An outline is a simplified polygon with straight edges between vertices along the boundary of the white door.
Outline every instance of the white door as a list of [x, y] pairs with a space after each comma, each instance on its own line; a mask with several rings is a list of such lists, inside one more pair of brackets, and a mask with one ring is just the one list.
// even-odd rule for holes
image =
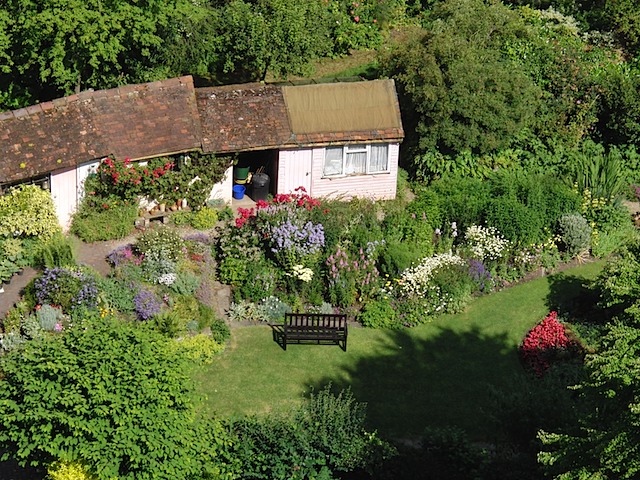
[[311, 189], [312, 183], [312, 150], [297, 150], [281, 151], [279, 158], [280, 163], [279, 166], [280, 187], [277, 193], [293, 193], [300, 187], [304, 187], [307, 194], [312, 195]]

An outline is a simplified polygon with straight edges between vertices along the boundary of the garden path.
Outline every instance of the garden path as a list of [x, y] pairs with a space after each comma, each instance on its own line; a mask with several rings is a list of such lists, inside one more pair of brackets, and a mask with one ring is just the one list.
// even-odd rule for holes
[[[74, 247], [76, 258], [79, 264], [91, 267], [104, 276], [110, 274], [111, 268], [105, 258], [114, 248], [134, 242], [137, 234], [124, 238], [124, 239], [90, 243], [85, 243], [78, 240], [74, 243]], [[0, 318], [4, 317], [9, 310], [20, 300], [21, 293], [24, 288], [37, 274], [36, 270], [27, 267], [21, 275], [15, 275], [10, 284], [5, 286], [4, 293], [0, 293]], [[225, 318], [230, 305], [231, 292], [228, 286], [215, 282], [213, 287], [212, 306], [220, 318]], [[191, 232], [184, 231], [185, 235]]]

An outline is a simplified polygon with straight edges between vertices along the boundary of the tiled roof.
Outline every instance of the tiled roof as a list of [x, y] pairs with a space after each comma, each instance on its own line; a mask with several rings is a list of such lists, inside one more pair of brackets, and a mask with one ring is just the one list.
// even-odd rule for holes
[[290, 143], [291, 133], [281, 87], [258, 84], [247, 84], [196, 89], [198, 109], [200, 113], [202, 129], [202, 144], [204, 152], [233, 152], [273, 148]]
[[73, 167], [78, 164], [112, 154], [119, 158], [141, 158], [191, 150], [200, 148], [200, 129], [192, 78], [188, 76], [161, 81], [98, 91], [88, 91], [14, 111], [0, 113], [0, 183], [38, 176], [56, 170]]
[[[0, 113], [0, 184], [38, 176], [111, 155], [119, 159], [138, 159], [200, 149], [206, 152], [220, 153], [352, 142], [401, 140], [404, 136], [400, 122], [400, 113], [392, 80], [385, 80], [373, 87], [384, 101], [384, 112], [392, 117], [388, 123], [366, 124], [359, 123], [358, 130], [350, 131], [339, 117], [330, 118], [330, 128], [319, 128], [315, 131], [299, 131], [288, 109], [284, 91], [295, 87], [255, 84], [235, 85], [194, 89], [191, 76], [100, 91], [89, 91], [14, 111]], [[336, 83], [316, 89], [305, 86], [308, 92], [321, 91], [330, 96], [334, 87], [337, 96], [344, 84]], [[348, 101], [357, 109], [358, 98]], [[321, 115], [320, 111], [309, 111], [309, 115]], [[349, 114], [343, 108], [339, 115]], [[371, 88], [362, 88], [363, 92], [370, 92]]]

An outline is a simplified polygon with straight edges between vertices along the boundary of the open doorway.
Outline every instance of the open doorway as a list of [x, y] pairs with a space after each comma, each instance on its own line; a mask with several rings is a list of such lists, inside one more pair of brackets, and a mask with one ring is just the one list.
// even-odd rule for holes
[[[251, 200], [256, 201], [261, 199], [265, 200], [268, 195], [275, 195], [278, 150], [272, 149], [246, 152], [242, 152], [237, 155], [238, 160], [234, 170], [234, 186], [242, 184], [245, 188], [244, 195], [248, 196]], [[237, 198], [235, 191], [234, 192], [234, 198]]]

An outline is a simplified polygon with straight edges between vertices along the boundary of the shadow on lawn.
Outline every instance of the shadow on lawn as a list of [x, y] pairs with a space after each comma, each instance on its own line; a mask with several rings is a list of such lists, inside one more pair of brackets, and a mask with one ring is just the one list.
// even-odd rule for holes
[[599, 293], [597, 289], [591, 286], [592, 279], [581, 276], [571, 275], [562, 272], [548, 276], [549, 288], [550, 290], [546, 300], [547, 305], [550, 311], [554, 310], [563, 315], [568, 315], [571, 320], [585, 322], [585, 321], [603, 323], [610, 319], [608, 313], [596, 306], [599, 297]]
[[335, 391], [350, 387], [357, 400], [368, 404], [367, 417], [371, 428], [377, 429], [387, 437], [414, 438], [420, 435], [426, 427], [456, 426], [462, 428], [475, 440], [494, 441], [495, 424], [492, 418], [496, 404], [493, 389], [507, 389], [515, 376], [523, 375], [515, 347], [510, 345], [505, 335], [487, 336], [475, 328], [461, 333], [447, 328], [441, 328], [438, 333], [427, 338], [421, 338], [405, 330], [389, 331], [374, 349], [375, 354], [361, 359], [345, 369], [341, 378], [322, 378], [313, 388], [318, 389], [331, 382]]

